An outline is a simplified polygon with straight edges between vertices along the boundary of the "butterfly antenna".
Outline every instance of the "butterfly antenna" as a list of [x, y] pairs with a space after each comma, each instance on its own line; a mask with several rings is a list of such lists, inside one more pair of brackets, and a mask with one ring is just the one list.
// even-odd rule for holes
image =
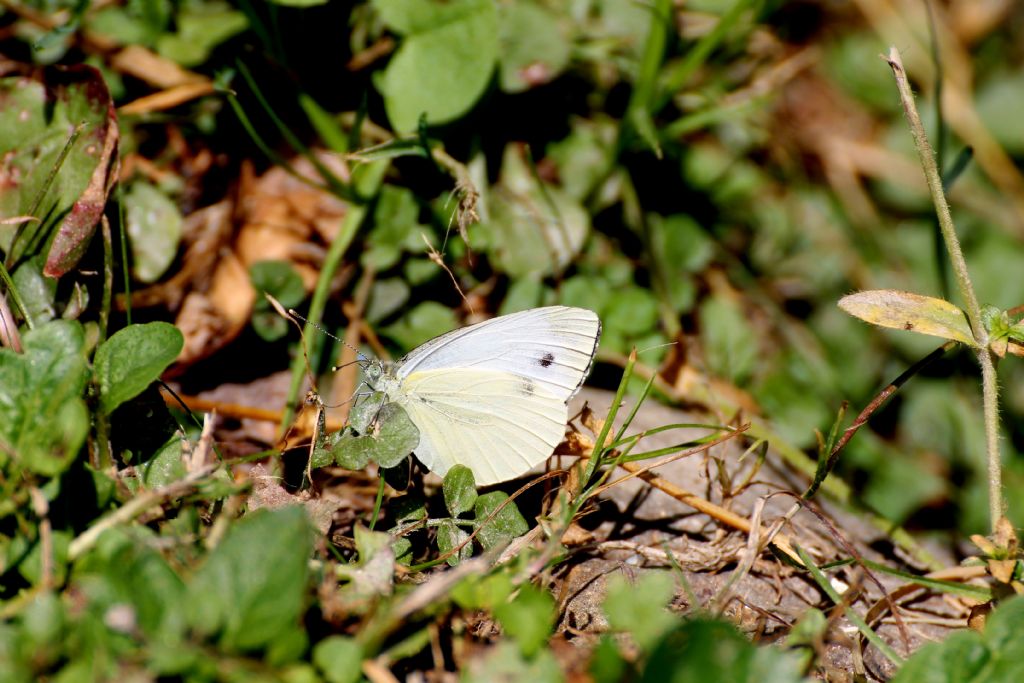
[[302, 350], [307, 373], [313, 391], [317, 391], [316, 379], [312, 370], [307, 350], [303, 327], [299, 323], [297, 319], [301, 319], [303, 322], [310, 323], [310, 322], [290, 309], [286, 310], [280, 302], [274, 297], [265, 291], [264, 296], [279, 315], [293, 324], [299, 332], [300, 336]]
[[370, 359], [358, 349], [348, 343], [344, 340], [333, 334], [320, 324], [304, 317], [293, 309], [287, 309], [287, 315], [311, 326], [319, 331], [323, 334], [348, 348], [356, 353], [359, 358], [356, 362], [368, 362]]

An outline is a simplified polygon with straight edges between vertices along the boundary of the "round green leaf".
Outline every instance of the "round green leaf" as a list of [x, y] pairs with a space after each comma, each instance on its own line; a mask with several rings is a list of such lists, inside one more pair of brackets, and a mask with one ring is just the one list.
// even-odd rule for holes
[[362, 679], [361, 665], [363, 654], [361, 645], [353, 639], [335, 635], [326, 638], [317, 644], [313, 650], [313, 661], [316, 666], [323, 674], [328, 683], [355, 683]]
[[147, 182], [134, 182], [125, 197], [126, 228], [132, 253], [132, 267], [135, 275], [141, 282], [152, 283], [161, 277], [175, 258], [182, 233], [183, 218], [176, 204], [157, 188]]
[[478, 497], [474, 505], [474, 515], [478, 523], [482, 523], [500, 506], [504, 505], [494, 518], [480, 528], [477, 539], [485, 550], [506, 544], [513, 539], [526, 533], [529, 529], [529, 525], [519, 511], [514, 502], [504, 504], [508, 497], [506, 493], [499, 491], [494, 491]]
[[699, 310], [700, 335], [708, 366], [713, 373], [737, 383], [745, 381], [753, 371], [758, 354], [757, 337], [740, 306], [727, 297], [715, 295], [704, 301]]
[[457, 516], [472, 509], [477, 499], [477, 493], [475, 485], [475, 479], [471, 470], [464, 465], [458, 464], [451, 468], [445, 476], [442, 485], [446, 508], [453, 517]]
[[25, 352], [20, 354], [6, 348], [0, 349], [0, 421], [0, 441], [20, 456], [19, 461], [30, 470], [46, 476], [54, 476], [65, 470], [77, 455], [89, 431], [89, 415], [82, 397], [87, 377], [83, 330], [81, 324], [64, 321], [53, 321], [28, 332], [24, 338]]
[[[416, 129], [422, 115], [432, 125], [452, 121], [468, 111], [483, 93], [489, 82], [497, 59], [498, 31], [497, 14], [493, 0], [454, 0], [444, 3], [419, 0], [419, 4], [444, 7], [444, 11], [433, 12], [425, 8], [396, 28], [409, 30], [380, 80], [379, 86], [384, 96], [386, 110], [393, 127], [400, 132], [410, 132]], [[408, 5], [404, 2], [377, 2], [378, 7]], [[392, 15], [382, 12], [386, 18]]]
[[456, 327], [455, 315], [448, 307], [433, 301], [427, 301], [418, 305], [407, 315], [398, 322], [380, 330], [383, 334], [391, 338], [407, 349], [415, 348], [424, 342], [451, 330]]
[[138, 395], [166, 369], [177, 357], [183, 346], [184, 340], [180, 331], [170, 323], [154, 322], [145, 324], [132, 325], [117, 332], [98, 348], [94, 363], [94, 373], [100, 389], [100, 408], [108, 414], [122, 404]]
[[569, 61], [572, 44], [560, 23], [560, 17], [545, 7], [531, 2], [522, 1], [515, 3], [504, 3], [499, 6], [500, 28], [500, 80], [502, 89], [508, 92], [520, 92], [552, 80], [565, 68]]
[[419, 430], [409, 417], [405, 410], [393, 402], [384, 405], [380, 412], [379, 420], [380, 424], [380, 433], [376, 440], [376, 449], [372, 457], [381, 467], [388, 468], [397, 466], [412, 452], [419, 443], [420, 437]]
[[525, 583], [514, 599], [497, 607], [494, 612], [504, 631], [517, 640], [523, 654], [528, 657], [534, 655], [550, 638], [557, 614], [556, 605], [550, 593]]

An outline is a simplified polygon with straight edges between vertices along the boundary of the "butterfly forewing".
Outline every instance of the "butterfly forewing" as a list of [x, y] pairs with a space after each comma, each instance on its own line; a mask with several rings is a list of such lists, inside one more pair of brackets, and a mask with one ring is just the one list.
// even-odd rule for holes
[[565, 402], [576, 393], [589, 372], [600, 335], [600, 322], [596, 314], [586, 309], [555, 306], [533, 309], [496, 318], [451, 332], [431, 340], [414, 350], [397, 364], [396, 375], [400, 381], [416, 372], [445, 369], [488, 370], [509, 373], [532, 380], [547, 393]]

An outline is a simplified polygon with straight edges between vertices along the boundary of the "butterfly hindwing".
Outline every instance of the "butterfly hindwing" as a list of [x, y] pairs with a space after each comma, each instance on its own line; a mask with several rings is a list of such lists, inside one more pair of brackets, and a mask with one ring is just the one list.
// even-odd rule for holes
[[510, 373], [485, 369], [461, 368], [454, 371], [450, 369], [421, 370], [406, 376], [396, 397], [420, 430], [420, 442], [414, 452], [428, 469], [442, 476], [455, 464], [463, 464], [471, 469], [479, 486], [515, 478], [545, 460], [563, 438], [568, 409], [563, 399], [548, 392], [541, 383]]

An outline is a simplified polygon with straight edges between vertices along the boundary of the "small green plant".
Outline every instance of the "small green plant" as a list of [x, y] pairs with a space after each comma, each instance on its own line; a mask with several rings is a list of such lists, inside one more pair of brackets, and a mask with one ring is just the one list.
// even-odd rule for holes
[[1022, 333], [1019, 321], [1011, 319], [1008, 313], [993, 307], [983, 308], [979, 305], [945, 196], [942, 177], [916, 108], [899, 52], [892, 47], [887, 60], [895, 76], [904, 108], [938, 217], [940, 227], [960, 293], [966, 305], [966, 311], [944, 300], [906, 292], [887, 290], [859, 292], [843, 298], [838, 304], [843, 310], [868, 322], [881, 326], [937, 336], [966, 345], [974, 350], [981, 370], [988, 472], [988, 497], [991, 534], [996, 535], [1004, 515], [999, 431], [998, 389], [995, 358], [1004, 356], [1012, 341], [1016, 347]]

